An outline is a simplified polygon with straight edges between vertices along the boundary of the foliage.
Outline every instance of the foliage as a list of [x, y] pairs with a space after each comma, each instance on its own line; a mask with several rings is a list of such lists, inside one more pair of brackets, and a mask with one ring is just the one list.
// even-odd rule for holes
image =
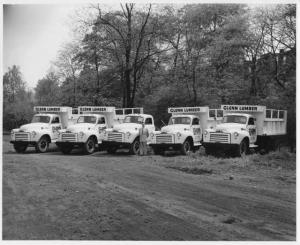
[[7, 130], [11, 130], [13, 128], [17, 127], [22, 124], [26, 123], [31, 119], [33, 112], [33, 105], [32, 96], [31, 92], [26, 91], [26, 85], [23, 80], [20, 68], [16, 66], [12, 66], [3, 76], [3, 129]]

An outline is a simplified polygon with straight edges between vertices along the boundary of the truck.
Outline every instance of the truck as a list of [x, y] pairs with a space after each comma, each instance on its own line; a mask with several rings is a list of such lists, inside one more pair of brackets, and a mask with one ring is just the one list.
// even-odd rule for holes
[[104, 129], [111, 127], [118, 122], [115, 111], [115, 107], [91, 106], [82, 106], [78, 108], [77, 116], [73, 117], [78, 119], [74, 124], [69, 126], [65, 129], [59, 130], [59, 137], [56, 144], [61, 151], [65, 154], [69, 154], [75, 148], [81, 148], [85, 154], [90, 154], [94, 153], [102, 142], [103, 135]]
[[71, 107], [45, 106], [34, 106], [34, 112], [38, 113], [33, 116], [31, 123], [23, 125], [19, 128], [11, 130], [11, 139], [10, 143], [12, 143], [16, 152], [20, 153], [24, 153], [28, 147], [32, 146], [35, 147], [36, 152], [41, 153], [47, 152], [50, 143], [55, 143], [58, 138], [59, 129], [66, 128], [71, 121], [72, 111]]
[[115, 125], [111, 128], [104, 130], [104, 137], [102, 142], [108, 153], [112, 154], [116, 152], [117, 150], [122, 148], [129, 149], [129, 153], [137, 155], [139, 152], [139, 130], [142, 126], [142, 122], [151, 134], [155, 129], [154, 120], [152, 115], [146, 114], [143, 113], [143, 108], [133, 108], [131, 114], [124, 113], [125, 115], [122, 123]]
[[258, 151], [268, 151], [276, 148], [284, 138], [286, 134], [287, 116], [287, 111], [285, 110], [267, 109], [266, 106], [256, 105], [222, 105], [221, 108], [224, 113], [223, 122], [214, 128], [207, 128], [204, 132], [203, 145], [207, 154], [210, 154], [219, 149], [239, 157], [248, 153], [250, 149], [254, 149]]
[[155, 154], [164, 154], [165, 150], [170, 150], [180, 151], [182, 155], [186, 155], [191, 151], [195, 151], [200, 148], [202, 143], [203, 133], [204, 129], [214, 124], [219, 123], [222, 119], [223, 115], [223, 111], [219, 109], [211, 109], [207, 106], [202, 107], [184, 107], [168, 108], [168, 113], [173, 114], [170, 118], [167, 126], [162, 127], [160, 131], [155, 131], [150, 133], [150, 137], [149, 144], [152, 148]]

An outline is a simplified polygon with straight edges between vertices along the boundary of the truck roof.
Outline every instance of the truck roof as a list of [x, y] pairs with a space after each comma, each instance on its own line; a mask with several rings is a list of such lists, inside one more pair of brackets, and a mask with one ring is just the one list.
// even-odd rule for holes
[[232, 113], [228, 113], [225, 115], [224, 116], [230, 115], [234, 115], [245, 116], [245, 117], [254, 116], [251, 114], [243, 113], [233, 112]]
[[127, 114], [126, 116], [125, 114], [125, 118], [127, 116], [135, 116], [148, 117], [154, 117], [152, 115], [148, 114]]
[[171, 116], [174, 117], [187, 117], [196, 118], [194, 117], [200, 118], [196, 115], [184, 114], [175, 114]]
[[102, 114], [98, 114], [88, 113], [89, 114], [84, 113], [86, 114], [81, 114], [78, 116], [91, 116], [100, 117], [104, 117], [106, 116]]

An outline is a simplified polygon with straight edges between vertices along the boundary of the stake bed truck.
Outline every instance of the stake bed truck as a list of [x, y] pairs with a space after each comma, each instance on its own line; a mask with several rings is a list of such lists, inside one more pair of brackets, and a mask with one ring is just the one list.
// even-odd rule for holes
[[203, 144], [207, 153], [209, 154], [214, 152], [215, 150], [220, 149], [227, 150], [235, 153], [236, 156], [240, 156], [246, 154], [250, 148], [255, 148], [259, 150], [263, 149], [266, 151], [276, 148], [282, 139], [286, 134], [287, 112], [288, 111], [282, 110], [267, 109], [266, 106], [252, 105], [222, 105], [221, 108], [223, 110], [224, 114], [223, 122], [214, 128], [208, 128], [204, 131]]
[[31, 123], [23, 125], [19, 128], [11, 130], [11, 141], [10, 141], [13, 145], [16, 152], [21, 153], [25, 152], [28, 146], [35, 146], [36, 152], [43, 153], [47, 151], [50, 143], [54, 143], [58, 138], [59, 130], [67, 127], [71, 123], [72, 107], [38, 106], [33, 108], [37, 114], [34, 115]]
[[172, 114], [170, 118], [167, 126], [162, 127], [161, 131], [155, 131], [150, 134], [150, 144], [155, 154], [163, 154], [166, 150], [171, 149], [176, 150], [180, 150], [181, 154], [186, 155], [189, 151], [198, 149], [201, 145], [202, 141], [202, 134], [205, 128], [220, 122], [223, 116], [223, 111], [219, 109], [210, 109], [207, 107], [182, 107], [180, 108], [168, 108], [168, 112]]

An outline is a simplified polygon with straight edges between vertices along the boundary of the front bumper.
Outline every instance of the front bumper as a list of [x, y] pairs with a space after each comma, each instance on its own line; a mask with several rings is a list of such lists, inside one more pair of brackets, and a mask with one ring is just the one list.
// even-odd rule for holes
[[31, 145], [35, 146], [37, 143], [38, 142], [33, 141], [12, 141], [11, 139], [10, 143], [13, 144], [21, 144], [26, 145], [24, 144]]
[[104, 147], [117, 146], [121, 148], [129, 148], [131, 144], [132, 143], [127, 142], [123, 142], [111, 141], [107, 141], [103, 140], [102, 143], [102, 145], [100, 146]]
[[182, 144], [176, 143], [163, 143], [157, 144], [151, 143], [148, 145], [154, 148], [165, 149], [173, 148], [171, 149], [176, 149], [180, 148]]
[[236, 147], [240, 145], [238, 144], [226, 143], [210, 142], [202, 142], [202, 145], [206, 148], [222, 149], [231, 149]]
[[56, 142], [56, 144], [58, 147], [63, 146], [61, 147], [68, 146], [80, 146], [80, 147], [84, 145], [86, 143], [82, 142], [72, 142], [58, 141], [60, 142]]

